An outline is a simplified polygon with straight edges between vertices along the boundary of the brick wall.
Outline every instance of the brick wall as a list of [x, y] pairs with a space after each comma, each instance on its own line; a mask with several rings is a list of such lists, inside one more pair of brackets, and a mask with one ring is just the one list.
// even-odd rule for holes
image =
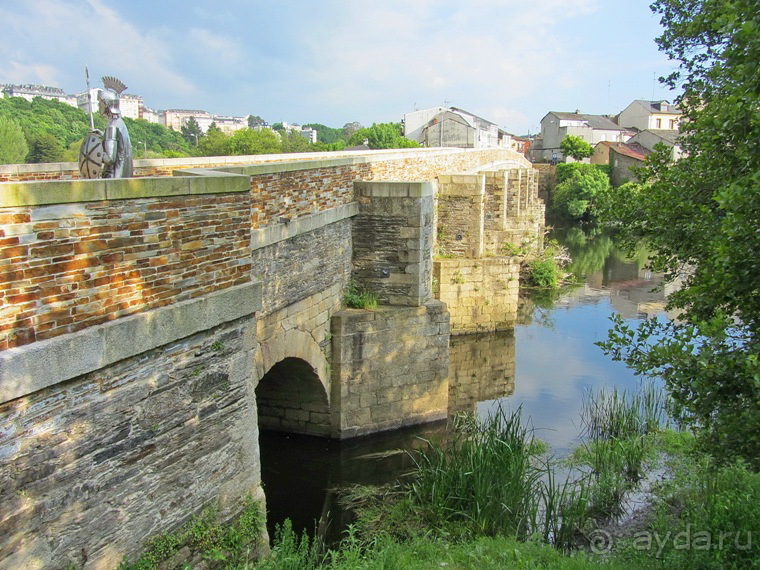
[[0, 350], [57, 336], [139, 312], [164, 306], [250, 281], [250, 194], [242, 193], [197, 195], [0, 208]]

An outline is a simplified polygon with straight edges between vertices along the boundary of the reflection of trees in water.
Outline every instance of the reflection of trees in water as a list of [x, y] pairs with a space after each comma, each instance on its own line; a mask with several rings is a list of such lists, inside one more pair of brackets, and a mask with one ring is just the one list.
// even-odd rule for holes
[[610, 263], [618, 267], [625, 265], [631, 266], [638, 270], [644, 266], [648, 258], [648, 252], [642, 247], [633, 252], [626, 252], [617, 247], [614, 238], [598, 229], [593, 227], [572, 226], [553, 230], [552, 236], [569, 250], [572, 261], [568, 269], [579, 281], [594, 274], [605, 275], [606, 269]]

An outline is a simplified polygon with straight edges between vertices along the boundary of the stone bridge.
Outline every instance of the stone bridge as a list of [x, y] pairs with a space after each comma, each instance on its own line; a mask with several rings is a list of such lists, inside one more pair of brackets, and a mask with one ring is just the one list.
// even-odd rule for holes
[[[543, 205], [537, 197], [537, 175], [523, 157], [509, 150], [423, 149], [364, 153], [137, 161], [137, 178], [122, 180], [77, 180], [73, 165], [11, 166], [0, 168], [0, 568], [113, 567], [126, 555], [134, 555], [149, 537], [175, 529], [212, 501], [233, 517], [246, 494], [262, 501], [258, 444], [259, 427], [342, 439], [447, 417], [449, 334], [507, 328], [514, 323], [519, 270], [511, 254], [515, 246], [538, 246], [543, 233]], [[350, 281], [380, 296], [379, 310], [344, 309], [343, 294]]]

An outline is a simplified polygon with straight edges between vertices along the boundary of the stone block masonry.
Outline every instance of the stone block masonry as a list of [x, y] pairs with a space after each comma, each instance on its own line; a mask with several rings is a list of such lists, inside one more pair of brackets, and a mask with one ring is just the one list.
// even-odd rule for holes
[[436, 260], [434, 274], [438, 289], [438, 298], [448, 306], [451, 317], [451, 330], [457, 334], [501, 330], [512, 328], [516, 322], [519, 287], [519, 264], [516, 259], [507, 257], [472, 259], [468, 258]]
[[378, 295], [382, 303], [393, 305], [418, 306], [424, 304], [432, 295], [432, 251], [434, 236], [434, 184], [427, 182], [356, 182], [355, 187], [360, 212], [354, 219], [354, 254], [353, 258], [354, 276], [364, 288]]
[[419, 307], [382, 307], [376, 311], [350, 309], [334, 313], [331, 326], [333, 349], [332, 386], [331, 401], [334, 437], [346, 438], [446, 418], [448, 405], [448, 380], [449, 317], [444, 304], [433, 300]]
[[219, 502], [225, 511], [236, 513], [241, 497], [250, 494], [263, 502], [258, 463], [256, 409], [250, 377], [256, 345], [254, 321], [245, 317], [181, 339], [0, 405], [0, 568], [62, 568], [67, 566], [114, 569], [125, 555], [135, 556], [149, 536], [174, 530], [211, 502]]

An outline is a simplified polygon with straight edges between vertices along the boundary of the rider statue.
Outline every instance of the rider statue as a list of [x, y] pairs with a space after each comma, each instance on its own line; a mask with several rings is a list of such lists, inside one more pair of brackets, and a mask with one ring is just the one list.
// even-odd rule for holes
[[99, 111], [109, 120], [104, 134], [98, 130], [93, 130], [85, 139], [80, 150], [79, 163], [81, 175], [86, 178], [120, 178], [131, 177], [133, 173], [132, 162], [132, 148], [127, 128], [121, 116], [119, 105], [119, 96], [127, 87], [119, 80], [111, 76], [102, 78], [105, 89], [98, 91]]

